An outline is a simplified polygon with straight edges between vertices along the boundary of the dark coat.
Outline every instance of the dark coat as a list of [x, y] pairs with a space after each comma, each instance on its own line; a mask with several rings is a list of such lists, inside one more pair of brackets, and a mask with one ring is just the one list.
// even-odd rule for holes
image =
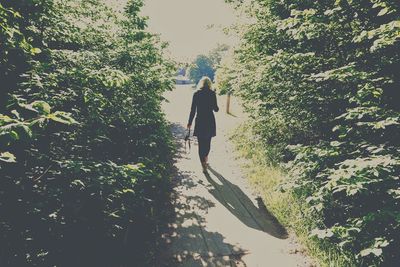
[[217, 103], [216, 93], [209, 89], [202, 89], [194, 92], [189, 119], [189, 125], [192, 125], [193, 119], [197, 111], [197, 115], [195, 121], [195, 125], [193, 135], [200, 137], [212, 137], [216, 136], [216, 124], [214, 115], [213, 111], [217, 112], [219, 109]]

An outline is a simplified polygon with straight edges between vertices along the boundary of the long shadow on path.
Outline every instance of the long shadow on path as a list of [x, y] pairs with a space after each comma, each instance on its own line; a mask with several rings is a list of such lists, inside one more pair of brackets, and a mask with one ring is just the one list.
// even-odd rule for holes
[[[225, 241], [225, 237], [220, 233], [207, 230], [205, 226], [207, 223], [205, 217], [209, 210], [215, 207], [215, 203], [203, 194], [197, 194], [198, 191], [206, 191], [202, 182], [190, 168], [180, 169], [176, 166], [173, 181], [175, 189], [171, 197], [171, 208], [168, 213], [170, 214], [170, 226], [168, 231], [164, 233], [163, 238], [166, 245], [164, 250], [159, 257], [157, 266], [169, 267], [182, 266], [198, 267], [203, 266], [236, 266], [240, 267], [246, 265], [239, 259], [247, 252], [239, 247]], [[182, 126], [177, 123], [171, 123], [171, 130], [175, 139], [176, 154], [175, 159], [176, 163], [180, 161], [186, 162], [190, 162], [190, 158], [188, 155], [190, 149], [197, 149], [196, 140], [192, 140], [191, 148], [184, 142], [185, 130]]]
[[[251, 253], [239, 244], [229, 242], [225, 232], [209, 226], [210, 214], [222, 212], [224, 208], [232, 214], [247, 227], [266, 233], [276, 238], [283, 239], [287, 236], [286, 231], [278, 224], [276, 220], [266, 209], [264, 205], [257, 207], [245, 193], [237, 186], [224, 177], [213, 168], [209, 168], [210, 174], [201, 175], [192, 169], [199, 165], [197, 161], [192, 160], [188, 154], [190, 149], [184, 143], [185, 129], [177, 123], [171, 124], [171, 130], [175, 138], [176, 146], [176, 167], [174, 177], [174, 192], [172, 197], [171, 218], [169, 230], [162, 236], [167, 246], [157, 266], [188, 266], [192, 267], [203, 266], [231, 266], [243, 267], [247, 265], [241, 260], [244, 255]], [[192, 140], [192, 150], [197, 148], [195, 140]], [[224, 222], [230, 224], [230, 220], [217, 224], [225, 228]], [[215, 223], [216, 217], [212, 217]]]
[[197, 183], [193, 181], [193, 173], [187, 172], [180, 172], [178, 169], [177, 176], [176, 192], [173, 197], [173, 202], [174, 208], [172, 216], [174, 218], [170, 225], [170, 230], [162, 236], [167, 245], [166, 255], [162, 256], [164, 260], [158, 264], [161, 266], [169, 267], [178, 266], [188, 266], [192, 267], [209, 266], [221, 267], [224, 266], [236, 266], [240, 267], [245, 266], [240, 259], [246, 252], [241, 248], [225, 241], [225, 236], [218, 232], [209, 231], [204, 227], [207, 223], [204, 215], [211, 209], [215, 207], [215, 203], [206, 198], [201, 195], [186, 193], [196, 189], [196, 187], [202, 187], [201, 183]]
[[205, 173], [207, 180], [212, 186], [208, 188], [208, 191], [227, 209], [245, 225], [254, 229], [268, 233], [268, 234], [277, 238], [283, 239], [287, 238], [287, 233], [283, 226], [281, 226], [275, 217], [269, 213], [265, 206], [261, 204], [262, 200], [258, 200], [259, 207], [257, 208], [247, 195], [236, 185], [232, 183], [211, 167], [207, 167], [214, 177], [212, 177], [209, 173]]

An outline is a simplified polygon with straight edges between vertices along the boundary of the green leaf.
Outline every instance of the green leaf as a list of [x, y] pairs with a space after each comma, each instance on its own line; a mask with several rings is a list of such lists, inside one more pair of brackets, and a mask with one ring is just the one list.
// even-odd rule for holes
[[18, 140], [19, 138], [19, 136], [17, 132], [13, 130], [8, 133], [10, 137], [14, 140]]
[[367, 255], [374, 254], [376, 256], [380, 256], [382, 253], [382, 249], [380, 248], [369, 248], [362, 250], [359, 255], [362, 257], [369, 256]]
[[46, 115], [50, 113], [51, 109], [49, 104], [44, 101], [36, 101], [32, 103], [32, 107], [36, 109], [40, 114], [44, 114]]
[[70, 113], [62, 112], [63, 111], [58, 111], [54, 113], [48, 115], [47, 118], [56, 122], [58, 122], [64, 124], [69, 124], [67, 125], [73, 124], [77, 124], [77, 121], [73, 119]]
[[16, 126], [15, 130], [16, 136], [13, 132], [13, 137], [17, 137], [19, 139], [28, 139], [32, 138], [33, 134], [31, 128], [28, 126], [24, 124], [21, 123]]
[[123, 189], [122, 192], [125, 193], [134, 193], [134, 190], [130, 189]]
[[42, 52], [41, 49], [37, 48], [31, 48], [30, 51], [31, 54], [34, 55], [38, 54]]
[[382, 9], [381, 9], [379, 13], [378, 12], [377, 16], [382, 16], [388, 13], [389, 9], [387, 7]]
[[0, 126], [2, 126], [9, 123], [17, 122], [17, 121], [13, 119], [6, 115], [0, 114]]
[[343, 142], [333, 141], [329, 143], [331, 144], [330, 145], [334, 147], [337, 147], [341, 145], [342, 143], [343, 145]]
[[80, 180], [78, 179], [76, 179], [70, 183], [73, 185], [82, 187], [81, 188], [81, 189], [84, 188], [85, 188], [85, 184]]
[[12, 154], [9, 152], [4, 152], [0, 153], [0, 161], [6, 162], [9, 163], [15, 163], [16, 161], [16, 157]]
[[110, 217], [119, 218], [121, 217], [116, 213], [119, 211], [115, 211], [113, 212], [108, 214]]
[[17, 110], [12, 110], [11, 113], [12, 114], [18, 119], [22, 119], [20, 117], [20, 115]]
[[313, 231], [312, 229], [310, 236], [316, 236], [321, 239], [332, 237], [335, 234], [329, 229], [322, 229], [324, 230], [318, 229], [314, 229]]

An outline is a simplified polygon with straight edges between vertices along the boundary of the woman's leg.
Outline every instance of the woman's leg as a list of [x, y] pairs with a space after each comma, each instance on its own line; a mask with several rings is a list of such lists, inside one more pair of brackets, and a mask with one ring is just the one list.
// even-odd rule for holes
[[204, 144], [205, 142], [204, 148], [205, 146], [204, 150], [205, 148], [205, 160], [207, 163], [209, 153], [210, 151], [211, 141], [211, 137], [207, 138], [205, 138]]
[[205, 157], [207, 156], [207, 152], [206, 148], [207, 142], [206, 138], [200, 137], [198, 137], [198, 143], [199, 151], [198, 149], [199, 156], [201, 163], [204, 163], [205, 161]]

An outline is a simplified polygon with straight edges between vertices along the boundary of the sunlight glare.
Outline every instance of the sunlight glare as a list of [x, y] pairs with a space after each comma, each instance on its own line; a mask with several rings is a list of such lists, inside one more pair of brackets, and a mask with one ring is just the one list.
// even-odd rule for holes
[[217, 46], [218, 43], [233, 45], [235, 41], [234, 37], [226, 36], [221, 30], [235, 22], [235, 12], [233, 8], [222, 0], [145, 0], [145, 5], [142, 10], [142, 14], [149, 17], [148, 25], [151, 32], [160, 34], [163, 41], [169, 42], [169, 48], [172, 58], [181, 61], [190, 61], [198, 55], [206, 53]]

